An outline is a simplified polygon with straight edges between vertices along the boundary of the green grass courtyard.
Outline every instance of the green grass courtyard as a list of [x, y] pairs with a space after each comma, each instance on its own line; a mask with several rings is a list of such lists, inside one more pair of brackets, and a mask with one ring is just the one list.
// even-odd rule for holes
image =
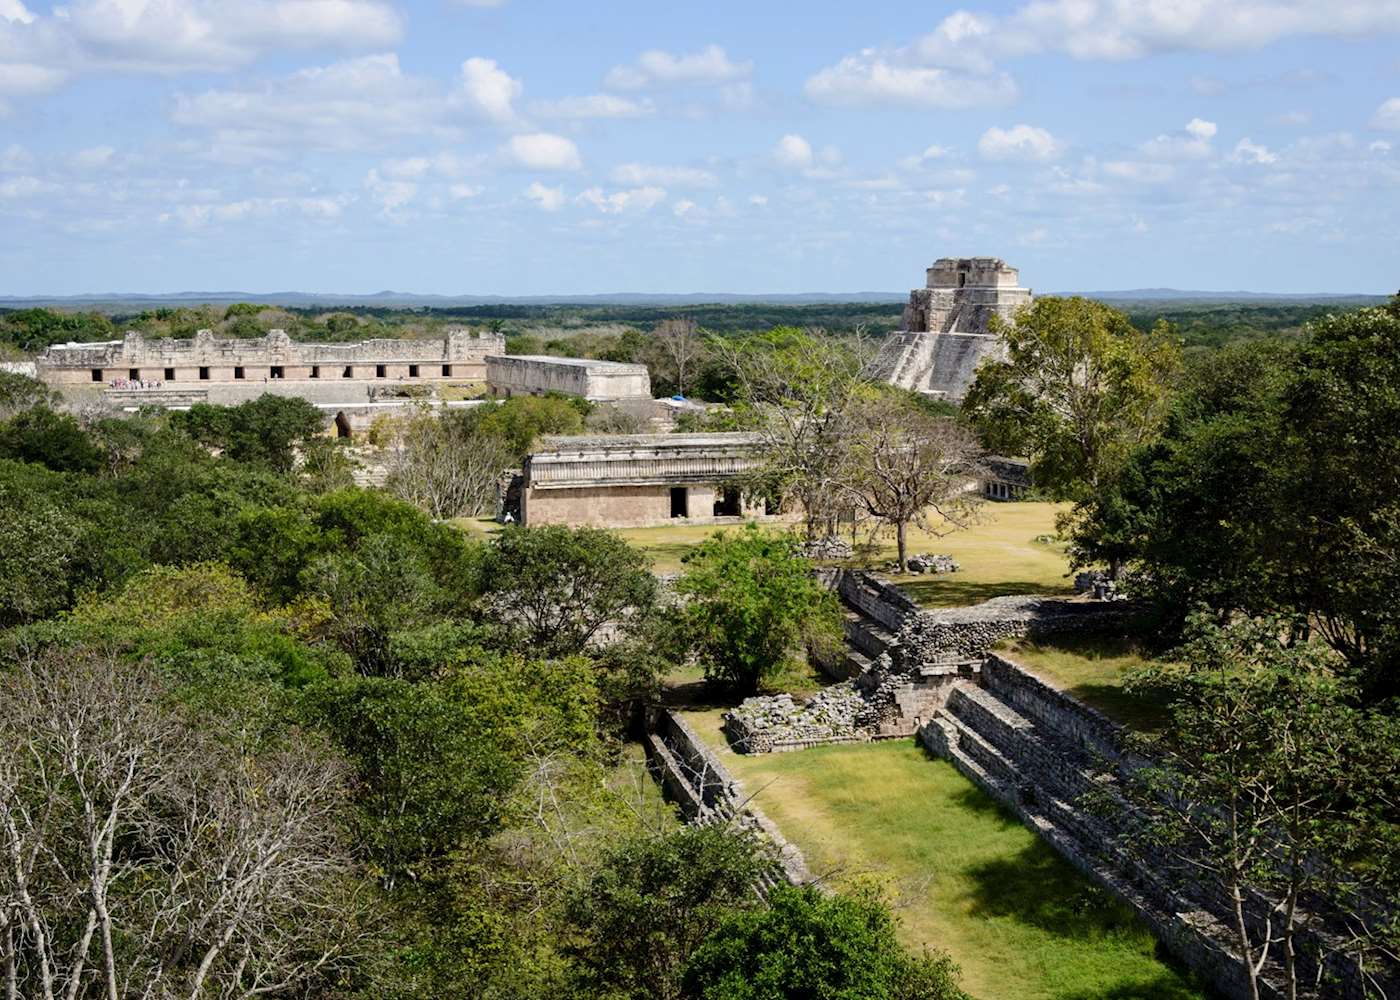
[[1205, 997], [1186, 974], [1160, 960], [1155, 940], [1130, 911], [1091, 885], [1026, 828], [943, 761], [932, 758], [911, 740], [754, 756], [737, 755], [724, 746], [716, 711], [688, 713], [687, 718], [718, 748], [724, 762], [778, 826], [803, 851], [811, 868], [837, 888], [872, 880], [883, 886], [901, 920], [901, 936], [910, 947], [947, 950], [961, 967], [965, 987], [979, 1000], [1196, 1000]]

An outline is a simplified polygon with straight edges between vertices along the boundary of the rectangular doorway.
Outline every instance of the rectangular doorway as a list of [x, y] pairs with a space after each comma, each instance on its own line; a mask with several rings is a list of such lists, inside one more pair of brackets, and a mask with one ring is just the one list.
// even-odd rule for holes
[[670, 518], [688, 518], [688, 487], [671, 487], [670, 492]]

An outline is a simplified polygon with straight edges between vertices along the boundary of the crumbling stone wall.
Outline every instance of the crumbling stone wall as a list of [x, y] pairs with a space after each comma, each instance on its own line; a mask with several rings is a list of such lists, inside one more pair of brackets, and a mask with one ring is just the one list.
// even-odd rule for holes
[[772, 847], [775, 858], [775, 869], [760, 880], [760, 893], [783, 881], [793, 885], [813, 884], [814, 880], [799, 849], [790, 843], [747, 793], [741, 783], [728, 772], [716, 755], [677, 713], [659, 708], [647, 720], [646, 752], [649, 766], [670, 799], [677, 804], [687, 821], [696, 824], [735, 823]]
[[[1132, 906], [1170, 950], [1230, 1000], [1246, 1000], [1248, 987], [1231, 952], [1234, 939], [1226, 923], [1232, 906], [1215, 883], [1201, 881], [1195, 868], [1172, 869], [1164, 863], [1144, 867], [1126, 846], [1139, 814], [1117, 789], [1122, 775], [1149, 762], [1131, 752], [1126, 729], [1006, 658], [989, 654], [975, 682], [962, 682], [951, 691], [944, 708], [919, 730], [919, 740], [1018, 816], [1076, 868]], [[1323, 996], [1337, 1000], [1358, 1000], [1367, 995], [1362, 979], [1336, 946], [1326, 900], [1312, 900], [1317, 927], [1300, 932], [1300, 967], [1309, 980], [1318, 972], [1311, 953], [1329, 953]], [[1261, 927], [1267, 916], [1268, 902], [1257, 897], [1246, 902], [1247, 919]], [[1393, 970], [1377, 970], [1389, 996], [1399, 987]], [[1264, 997], [1283, 997], [1276, 982], [1264, 983]], [[1089, 808], [1089, 798], [1116, 802], [1112, 808]]]

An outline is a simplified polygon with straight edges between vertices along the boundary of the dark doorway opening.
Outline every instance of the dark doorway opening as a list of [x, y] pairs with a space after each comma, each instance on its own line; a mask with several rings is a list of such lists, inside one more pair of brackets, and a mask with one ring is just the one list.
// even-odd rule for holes
[[234, 378], [237, 380], [241, 380], [245, 378], [245, 372], [244, 367], [238, 366], [234, 368]]
[[168, 367], [164, 369], [164, 381], [174, 381], [176, 377], [176, 369]]
[[442, 366], [442, 377], [452, 377], [453, 373], [452, 367], [449, 363]]
[[96, 368], [91, 370], [91, 381], [96, 382], [103, 382], [103, 369]]
[[198, 378], [201, 380], [210, 380], [210, 368], [207, 366], [199, 366]]
[[409, 365], [409, 378], [418, 378], [420, 375], [419, 365]]
[[344, 412], [338, 412], [335, 418], [336, 438], [348, 439], [352, 436], [349, 421]]
[[670, 491], [670, 518], [688, 518], [688, 487], [672, 487]]
[[736, 488], [727, 487], [717, 492], [714, 504], [713, 513], [715, 517], [734, 517], [741, 516], [742, 512], [740, 491]]
[[280, 379], [284, 378], [284, 370], [283, 366], [270, 366], [270, 377], [274, 379]]
[[375, 377], [380, 378], [386, 378], [386, 365], [376, 365]]

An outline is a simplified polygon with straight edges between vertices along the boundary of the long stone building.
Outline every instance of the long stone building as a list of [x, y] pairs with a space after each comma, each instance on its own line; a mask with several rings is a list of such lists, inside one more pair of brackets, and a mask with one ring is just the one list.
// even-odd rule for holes
[[616, 435], [544, 437], [538, 450], [526, 457], [521, 476], [511, 491], [518, 492], [518, 516], [523, 525], [562, 524], [607, 527], [635, 527], [678, 522], [711, 523], [783, 517], [780, 511], [746, 501], [735, 480], [757, 463], [757, 436], [745, 433]]
[[998, 258], [941, 258], [926, 270], [926, 286], [912, 291], [903, 314], [902, 329], [887, 340], [869, 369], [872, 377], [901, 387], [949, 400], [960, 400], [965, 394], [982, 359], [999, 351], [999, 339], [989, 328], [993, 316], [1009, 321], [1018, 309], [1032, 302], [1032, 291], [1019, 285], [1019, 272]]
[[456, 330], [438, 340], [376, 339], [353, 343], [309, 343], [292, 341], [283, 330], [271, 330], [265, 337], [252, 339], [218, 338], [209, 330], [200, 330], [194, 338], [149, 340], [134, 331], [117, 341], [52, 345], [35, 361], [38, 378], [57, 387], [87, 385], [116, 386], [159, 382], [171, 387], [290, 381], [327, 383], [483, 381], [486, 376], [486, 356], [505, 353], [503, 335]]
[[490, 392], [496, 396], [541, 395], [551, 392], [580, 396], [598, 402], [651, 398], [649, 371], [645, 365], [614, 362], [602, 360], [536, 355], [500, 356], [494, 355], [486, 358], [486, 378]]

